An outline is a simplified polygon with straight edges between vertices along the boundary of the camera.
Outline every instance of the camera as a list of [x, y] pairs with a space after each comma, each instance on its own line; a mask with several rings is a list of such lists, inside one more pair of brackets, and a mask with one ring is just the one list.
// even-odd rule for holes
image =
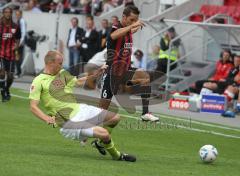
[[25, 43], [32, 51], [36, 51], [37, 46], [37, 42], [39, 42], [39, 43], [47, 41], [49, 38], [49, 37], [45, 35], [41, 35], [37, 33], [32, 30], [30, 31], [28, 31], [25, 38]]

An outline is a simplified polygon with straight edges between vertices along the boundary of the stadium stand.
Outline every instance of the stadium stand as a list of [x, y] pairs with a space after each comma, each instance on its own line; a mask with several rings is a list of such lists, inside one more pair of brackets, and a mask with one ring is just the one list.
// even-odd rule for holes
[[231, 3], [224, 5], [221, 6], [217, 5], [213, 5], [205, 4], [201, 6], [200, 11], [199, 13], [196, 13], [191, 16], [190, 17], [190, 21], [200, 22], [204, 20], [204, 18], [206, 19], [217, 14], [225, 14], [233, 18], [234, 22], [234, 24], [239, 24], [240, 20], [240, 13], [239, 15], [240, 3], [236, 4], [236, 6]]

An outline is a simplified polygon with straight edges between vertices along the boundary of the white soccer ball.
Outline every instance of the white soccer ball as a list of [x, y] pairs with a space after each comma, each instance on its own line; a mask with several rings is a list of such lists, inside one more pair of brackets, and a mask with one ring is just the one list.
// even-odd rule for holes
[[206, 163], [210, 163], [216, 160], [218, 153], [217, 149], [212, 145], [205, 145], [201, 147], [199, 151], [199, 154], [202, 161]]

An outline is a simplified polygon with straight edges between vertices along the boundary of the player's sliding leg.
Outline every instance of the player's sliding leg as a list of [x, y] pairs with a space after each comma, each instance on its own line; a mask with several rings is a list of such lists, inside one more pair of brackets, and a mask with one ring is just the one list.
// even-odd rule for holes
[[[93, 141], [95, 145], [95, 146], [101, 154], [106, 155], [106, 152], [103, 152], [106, 150], [111, 155], [114, 160], [120, 160], [134, 162], [136, 161], [136, 157], [125, 153], [121, 153], [116, 149], [112, 140], [110, 136], [111, 133], [113, 128], [117, 125], [120, 120], [120, 117], [114, 113], [107, 111], [106, 110], [106, 115], [104, 119], [103, 124], [104, 128], [98, 127], [96, 127], [94, 133], [97, 136], [93, 136], [100, 139], [98, 142], [97, 140]], [[108, 136], [101, 136], [101, 131], [103, 135], [107, 135], [108, 132]]]
[[[106, 113], [106, 117], [104, 119], [103, 126], [109, 133], [110, 135], [112, 132], [113, 128], [117, 125], [120, 120], [120, 117], [114, 113], [109, 111], [105, 111]], [[94, 147], [98, 150], [100, 154], [105, 155], [106, 155], [106, 153], [103, 143], [103, 141], [99, 139], [97, 139], [93, 141], [92, 140], [91, 145]]]
[[[120, 117], [114, 113], [92, 106], [86, 105], [81, 105], [82, 109], [80, 110], [78, 114], [77, 114], [64, 124], [60, 131], [60, 132], [64, 137], [76, 140], [80, 140], [85, 139], [91, 137], [100, 139], [102, 142], [102, 147], [111, 155], [114, 160], [118, 160], [131, 161], [131, 162], [136, 161], [136, 157], [126, 154], [120, 153], [115, 147], [109, 131], [111, 131], [110, 128], [111, 129], [116, 126], [120, 119]], [[105, 126], [109, 128], [109, 129], [106, 129], [102, 126]]]
[[102, 140], [102, 143], [104, 147], [107, 151], [112, 157], [114, 160], [118, 160], [134, 162], [136, 161], [136, 157], [125, 153], [121, 153], [117, 150], [111, 137], [109, 133], [105, 128], [99, 127], [94, 127], [93, 129], [94, 133], [94, 137], [98, 138]]

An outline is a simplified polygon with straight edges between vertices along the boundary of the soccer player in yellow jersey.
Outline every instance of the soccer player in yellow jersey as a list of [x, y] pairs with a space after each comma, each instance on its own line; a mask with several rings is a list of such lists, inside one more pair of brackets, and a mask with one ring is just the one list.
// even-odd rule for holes
[[[63, 57], [61, 53], [57, 51], [49, 51], [44, 58], [45, 66], [43, 73], [42, 73], [34, 79], [32, 83], [29, 97], [30, 99], [30, 108], [33, 114], [48, 124], [60, 127], [60, 132], [64, 137], [81, 141], [91, 137], [100, 139], [102, 142], [102, 146], [96, 146], [100, 153], [107, 154], [103, 152], [107, 151], [111, 155], [114, 160], [118, 160], [135, 162], [136, 158], [134, 156], [124, 153], [119, 152], [115, 147], [110, 134], [111, 129], [115, 127], [121, 119], [117, 114], [89, 105], [78, 103], [77, 102], [73, 94], [73, 90], [74, 86], [82, 86], [89, 77], [87, 76], [78, 79], [67, 72], [66, 70], [62, 69]], [[103, 66], [102, 68], [96, 71], [95, 76], [101, 74], [107, 68]], [[42, 103], [46, 111], [46, 113], [39, 108], [40, 101]]]

